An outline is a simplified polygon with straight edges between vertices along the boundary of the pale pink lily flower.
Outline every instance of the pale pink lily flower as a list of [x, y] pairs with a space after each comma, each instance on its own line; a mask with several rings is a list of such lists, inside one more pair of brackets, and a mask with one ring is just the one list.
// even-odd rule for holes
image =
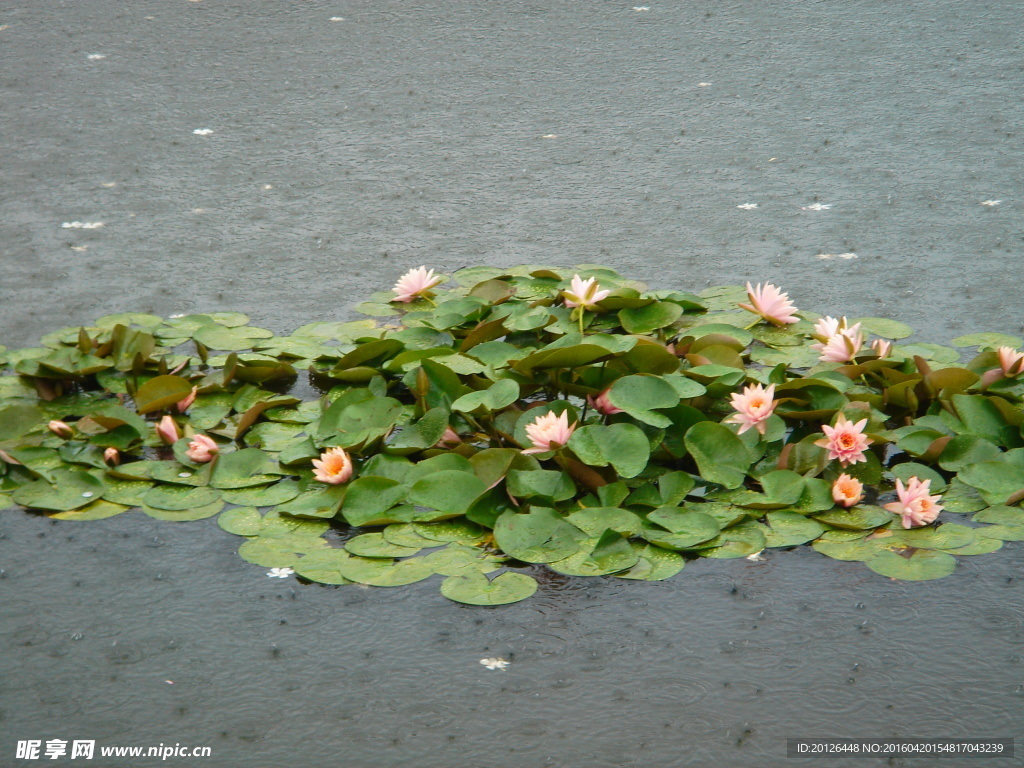
[[823, 342], [827, 342], [832, 336], [847, 328], [847, 319], [845, 316], [839, 319], [828, 316], [819, 319], [815, 324], [812, 335], [816, 338]]
[[106, 464], [112, 467], [119, 465], [121, 460], [120, 453], [117, 448], [111, 446], [105, 449], [103, 457]]
[[811, 345], [812, 348], [821, 352], [819, 360], [823, 362], [852, 362], [863, 346], [864, 340], [864, 335], [860, 328], [860, 324], [858, 323], [848, 328], [841, 330], [829, 338], [827, 342]]
[[461, 442], [461, 437], [449, 424], [446, 428], [440, 440], [436, 443], [434, 447], [441, 448], [458, 446]]
[[157, 434], [163, 442], [170, 445], [176, 442], [181, 436], [179, 429], [175, 421], [170, 415], [165, 415], [156, 426], [155, 430]]
[[191, 441], [185, 453], [188, 458], [198, 463], [206, 463], [212, 460], [215, 455], [219, 452], [219, 446], [213, 439], [203, 434], [196, 434]]
[[608, 416], [623, 412], [623, 410], [612, 404], [609, 398], [608, 390], [604, 390], [595, 397], [590, 395], [587, 396], [587, 401], [591, 407], [603, 415]]
[[176, 410], [180, 413], [185, 413], [194, 402], [196, 398], [198, 390], [198, 386], [194, 386], [191, 391], [190, 394], [181, 400], [176, 405]]
[[888, 357], [891, 352], [893, 346], [893, 342], [882, 339], [876, 339], [871, 342], [871, 347], [876, 353], [879, 359]]
[[760, 384], [753, 384], [745, 387], [742, 393], [731, 393], [731, 405], [738, 412], [725, 419], [726, 423], [740, 424], [738, 434], [742, 434], [753, 427], [763, 436], [767, 426], [766, 421], [772, 414], [777, 404], [773, 398], [776, 385], [772, 384], [765, 388]]
[[858, 480], [843, 472], [834, 482], [831, 490], [834, 501], [841, 506], [848, 508], [853, 506], [863, 500], [864, 496], [863, 489], [863, 484]]
[[427, 271], [424, 265], [409, 271], [398, 280], [392, 290], [396, 295], [392, 302], [410, 303], [418, 297], [429, 298], [433, 295], [431, 289], [443, 281], [442, 277], [434, 275], [434, 269]]
[[865, 452], [867, 446], [874, 441], [862, 433], [867, 423], [867, 417], [855, 423], [847, 420], [844, 414], [840, 413], [834, 427], [824, 424], [822, 428], [826, 437], [816, 441], [815, 444], [828, 450], [828, 460], [838, 459], [842, 466], [866, 461]]
[[1000, 366], [1005, 377], [1014, 377], [1020, 374], [1024, 369], [1024, 354], [1008, 346], [1002, 346], [997, 350]]
[[941, 495], [930, 495], [930, 479], [922, 481], [915, 476], [909, 479], [905, 488], [900, 478], [896, 482], [896, 489], [899, 500], [885, 505], [886, 510], [902, 516], [902, 526], [907, 529], [928, 524], [934, 521], [943, 508], [938, 502], [941, 501]]
[[759, 315], [765, 320], [777, 326], [781, 326], [798, 322], [799, 319], [795, 316], [796, 308], [788, 298], [788, 295], [772, 284], [768, 283], [762, 288], [760, 282], [755, 290], [748, 281], [746, 287], [750, 304], [737, 304], [741, 308]]
[[349, 456], [342, 447], [334, 447], [322, 453], [319, 460], [314, 459], [312, 463], [314, 467], [314, 476], [318, 481], [329, 484], [340, 484], [349, 480], [353, 473], [353, 465]]
[[596, 278], [591, 277], [584, 281], [577, 273], [571, 280], [569, 289], [562, 291], [566, 307], [573, 308], [579, 306], [586, 310], [593, 311], [597, 309], [596, 303], [610, 295], [611, 290], [600, 290]]
[[523, 454], [533, 454], [542, 453], [560, 448], [568, 442], [576, 427], [576, 423], [569, 425], [568, 420], [568, 412], [557, 413], [549, 412], [538, 417], [531, 423], [526, 426], [525, 430], [533, 445], [532, 447], [522, 451]]
[[64, 439], [70, 439], [73, 435], [73, 429], [66, 423], [59, 420], [51, 420], [46, 427], [55, 435]]

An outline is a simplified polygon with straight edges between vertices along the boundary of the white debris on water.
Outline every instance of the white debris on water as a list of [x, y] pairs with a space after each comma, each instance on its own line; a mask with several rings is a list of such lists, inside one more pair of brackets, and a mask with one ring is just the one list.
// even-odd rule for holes
[[801, 207], [801, 210], [810, 211], [819, 211], [830, 210], [833, 206], [833, 204], [828, 204], [814, 203], [809, 205]]
[[194, 129], [193, 134], [201, 136], [206, 136], [212, 134], [214, 130], [207, 128]]
[[980, 202], [981, 205], [989, 207], [993, 207], [997, 206], [1001, 204], [1002, 200], [994, 200], [991, 199]]
[[86, 56], [87, 60], [92, 60], [92, 61], [105, 59], [107, 54], [93, 53]]
[[840, 259], [849, 260], [858, 258], [858, 254], [851, 252], [838, 254], [822, 253], [817, 255], [817, 258], [821, 260], [827, 260]]
[[759, 208], [759, 205], [755, 203], [746, 203], [744, 204], [740, 204], [736, 206], [737, 209], [744, 210], [754, 210]]
[[486, 659], [481, 659], [479, 663], [490, 670], [505, 670], [510, 664], [510, 662], [501, 658], [484, 658]]
[[70, 222], [63, 222], [61, 226], [66, 229], [97, 229], [104, 226], [104, 222], [82, 222], [77, 220]]

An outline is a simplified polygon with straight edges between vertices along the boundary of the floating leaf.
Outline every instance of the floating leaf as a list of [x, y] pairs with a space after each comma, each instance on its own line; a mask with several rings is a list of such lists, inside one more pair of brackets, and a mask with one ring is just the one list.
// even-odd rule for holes
[[190, 381], [182, 377], [171, 375], [155, 376], [141, 386], [135, 394], [136, 407], [139, 414], [145, 414], [167, 408], [174, 405], [185, 398], [191, 393], [192, 385]]
[[627, 571], [615, 574], [617, 577], [636, 580], [659, 581], [668, 579], [680, 572], [685, 564], [684, 558], [677, 553], [655, 546], [638, 542], [630, 542], [639, 557], [637, 563]]
[[[98, 500], [86, 506], [73, 510], [51, 514], [51, 518], [63, 520], [84, 521], [104, 519], [120, 514], [129, 510], [131, 506], [112, 502], [105, 500]], [[0, 503], [0, 509], [4, 504]]]
[[144, 504], [157, 509], [179, 511], [207, 506], [221, 499], [221, 495], [218, 490], [207, 487], [189, 487], [183, 486], [161, 485], [148, 490], [143, 498]]
[[770, 548], [797, 546], [817, 538], [827, 529], [820, 523], [796, 513], [783, 511], [769, 512], [765, 518], [767, 529], [764, 533], [766, 541], [765, 546]]
[[874, 557], [865, 561], [866, 565], [873, 571], [881, 575], [900, 580], [917, 581], [941, 578], [952, 573], [956, 567], [956, 559], [947, 553], [929, 550], [916, 550], [908, 557], [901, 553], [892, 551], [883, 551]]
[[467, 544], [475, 544], [480, 542], [487, 536], [487, 531], [477, 524], [464, 520], [449, 520], [429, 523], [413, 523], [413, 529], [422, 537], [438, 542], [455, 542]]
[[419, 547], [408, 547], [397, 545], [385, 540], [381, 532], [361, 534], [345, 542], [345, 549], [351, 554], [364, 557], [383, 557], [388, 558], [414, 556], [421, 551]]
[[437, 510], [448, 515], [454, 516], [464, 514], [474, 500], [487, 489], [475, 474], [453, 470], [447, 470], [431, 474], [416, 481], [409, 490], [408, 499], [411, 503]]
[[53, 474], [53, 484], [45, 480], [39, 480], [20, 487], [11, 495], [15, 502], [24, 506], [38, 509], [61, 512], [78, 509], [99, 500], [105, 494], [105, 485], [100, 479], [86, 472], [71, 470], [55, 470]]
[[826, 512], [814, 514], [814, 518], [820, 522], [833, 527], [848, 530], [870, 530], [887, 524], [894, 519], [893, 515], [880, 507], [871, 505], [858, 505], [848, 509], [841, 509], [837, 508]]
[[283, 504], [297, 497], [300, 492], [300, 487], [298, 482], [292, 479], [286, 479], [273, 484], [233, 490], [227, 490], [223, 492], [223, 497], [226, 502], [243, 506], [274, 506]]
[[542, 507], [534, 507], [525, 513], [506, 512], [497, 519], [494, 531], [496, 541], [501, 550], [513, 557], [526, 562], [547, 563], [566, 558], [576, 552], [586, 537], [584, 533], [569, 523], [553, 509]]
[[518, 383], [511, 379], [501, 379], [485, 390], [467, 393], [456, 399], [452, 406], [453, 410], [469, 413], [500, 410], [514, 403], [520, 397], [520, 388]]
[[388, 587], [397, 587], [426, 579], [434, 573], [429, 563], [418, 557], [396, 562], [384, 559], [371, 559], [353, 556], [340, 564], [339, 569], [344, 577], [353, 581], [371, 586]]
[[631, 478], [639, 474], [646, 468], [650, 453], [650, 444], [647, 437], [642, 430], [633, 424], [622, 423], [607, 425], [589, 425], [576, 429], [569, 441], [568, 446], [586, 465], [600, 467], [612, 465], [621, 477]]
[[243, 536], [256, 536], [260, 534], [262, 526], [262, 517], [257, 509], [250, 507], [237, 507], [223, 512], [218, 518], [218, 525], [224, 530], [230, 533]]
[[714, 422], [700, 422], [690, 427], [685, 436], [686, 447], [697, 463], [701, 476], [709, 481], [731, 489], [742, 485], [751, 462], [750, 454], [740, 438], [725, 426]]
[[216, 515], [222, 510], [224, 505], [222, 500], [218, 499], [208, 504], [193, 507], [183, 510], [168, 510], [156, 508], [145, 504], [140, 508], [145, 514], [155, 519], [183, 522], [205, 519]]
[[959, 336], [951, 341], [956, 347], [978, 347], [982, 349], [997, 349], [1001, 346], [1006, 346], [1018, 349], [1024, 342], [1020, 337], [994, 332], [983, 332]]
[[566, 519], [575, 526], [591, 536], [597, 537], [607, 530], [615, 531], [626, 536], [636, 535], [640, 533], [643, 527], [641, 518], [636, 514], [625, 509], [614, 507], [593, 507], [579, 510], [569, 515]]
[[905, 338], [910, 336], [914, 333], [914, 329], [903, 323], [893, 320], [885, 318], [865, 317], [867, 318], [857, 318], [849, 322], [851, 326], [856, 323], [861, 323], [862, 330], [889, 339], [897, 340]]
[[293, 565], [296, 575], [314, 582], [332, 585], [342, 585], [354, 583], [342, 575], [342, 565], [351, 558], [343, 549], [321, 549], [304, 555]]
[[465, 604], [490, 606], [508, 604], [523, 600], [533, 595], [537, 588], [536, 580], [525, 574], [507, 571], [490, 580], [485, 575], [477, 573], [447, 577], [441, 584], [441, 592], [448, 599]]

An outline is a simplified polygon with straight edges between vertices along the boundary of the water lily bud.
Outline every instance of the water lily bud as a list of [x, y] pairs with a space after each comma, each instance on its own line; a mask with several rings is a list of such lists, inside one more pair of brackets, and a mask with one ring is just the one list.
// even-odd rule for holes
[[73, 429], [66, 423], [59, 420], [51, 420], [48, 424], [48, 429], [54, 434], [64, 439], [70, 439], [73, 435]]
[[120, 464], [120, 454], [117, 448], [109, 447], [104, 450], [104, 461], [107, 465], [112, 467]]
[[185, 413], [190, 406], [192, 405], [196, 398], [198, 390], [198, 386], [194, 386], [191, 391], [190, 394], [176, 404], [176, 410], [180, 413]]
[[206, 463], [212, 460], [215, 455], [219, 452], [219, 445], [211, 438], [202, 434], [197, 434], [189, 444], [188, 448], [185, 453], [193, 461], [200, 463]]
[[170, 445], [176, 442], [180, 437], [180, 432], [177, 425], [171, 416], [167, 415], [162, 418], [155, 428], [157, 434], [164, 443]]

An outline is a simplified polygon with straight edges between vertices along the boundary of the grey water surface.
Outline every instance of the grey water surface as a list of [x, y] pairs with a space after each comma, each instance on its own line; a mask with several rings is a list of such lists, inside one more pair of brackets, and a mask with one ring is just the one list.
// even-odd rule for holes
[[[743, 0], [496, 0], [486, 3], [397, 0], [1, 0], [0, 22], [0, 343], [16, 349], [53, 330], [121, 311], [172, 313], [237, 310], [279, 333], [314, 320], [347, 319], [352, 306], [411, 267], [602, 262], [663, 289], [770, 280], [782, 286], [799, 307], [835, 315], [891, 317], [912, 324], [931, 343], [982, 330], [1022, 332], [1024, 15], [1017, 0]], [[237, 557], [237, 541], [210, 520], [172, 525], [134, 513], [92, 523], [61, 522], [11, 510], [0, 512], [0, 765], [32, 765], [14, 758], [19, 739], [93, 739], [102, 746], [209, 745], [210, 758], [46, 760], [46, 765], [264, 767], [726, 766], [1019, 765], [1024, 761], [1024, 605], [1020, 542], [987, 556], [964, 558], [952, 577], [925, 583], [895, 582], [805, 549], [769, 553], [763, 562], [698, 560], [665, 584], [545, 576], [539, 594], [522, 604], [490, 609], [461, 606], [441, 598], [435, 580], [395, 589], [333, 588], [275, 579]], [[786, 737], [1016, 737], [1017, 757], [988, 760], [788, 759]], [[512, 662], [503, 672], [478, 663], [493, 656]]]

